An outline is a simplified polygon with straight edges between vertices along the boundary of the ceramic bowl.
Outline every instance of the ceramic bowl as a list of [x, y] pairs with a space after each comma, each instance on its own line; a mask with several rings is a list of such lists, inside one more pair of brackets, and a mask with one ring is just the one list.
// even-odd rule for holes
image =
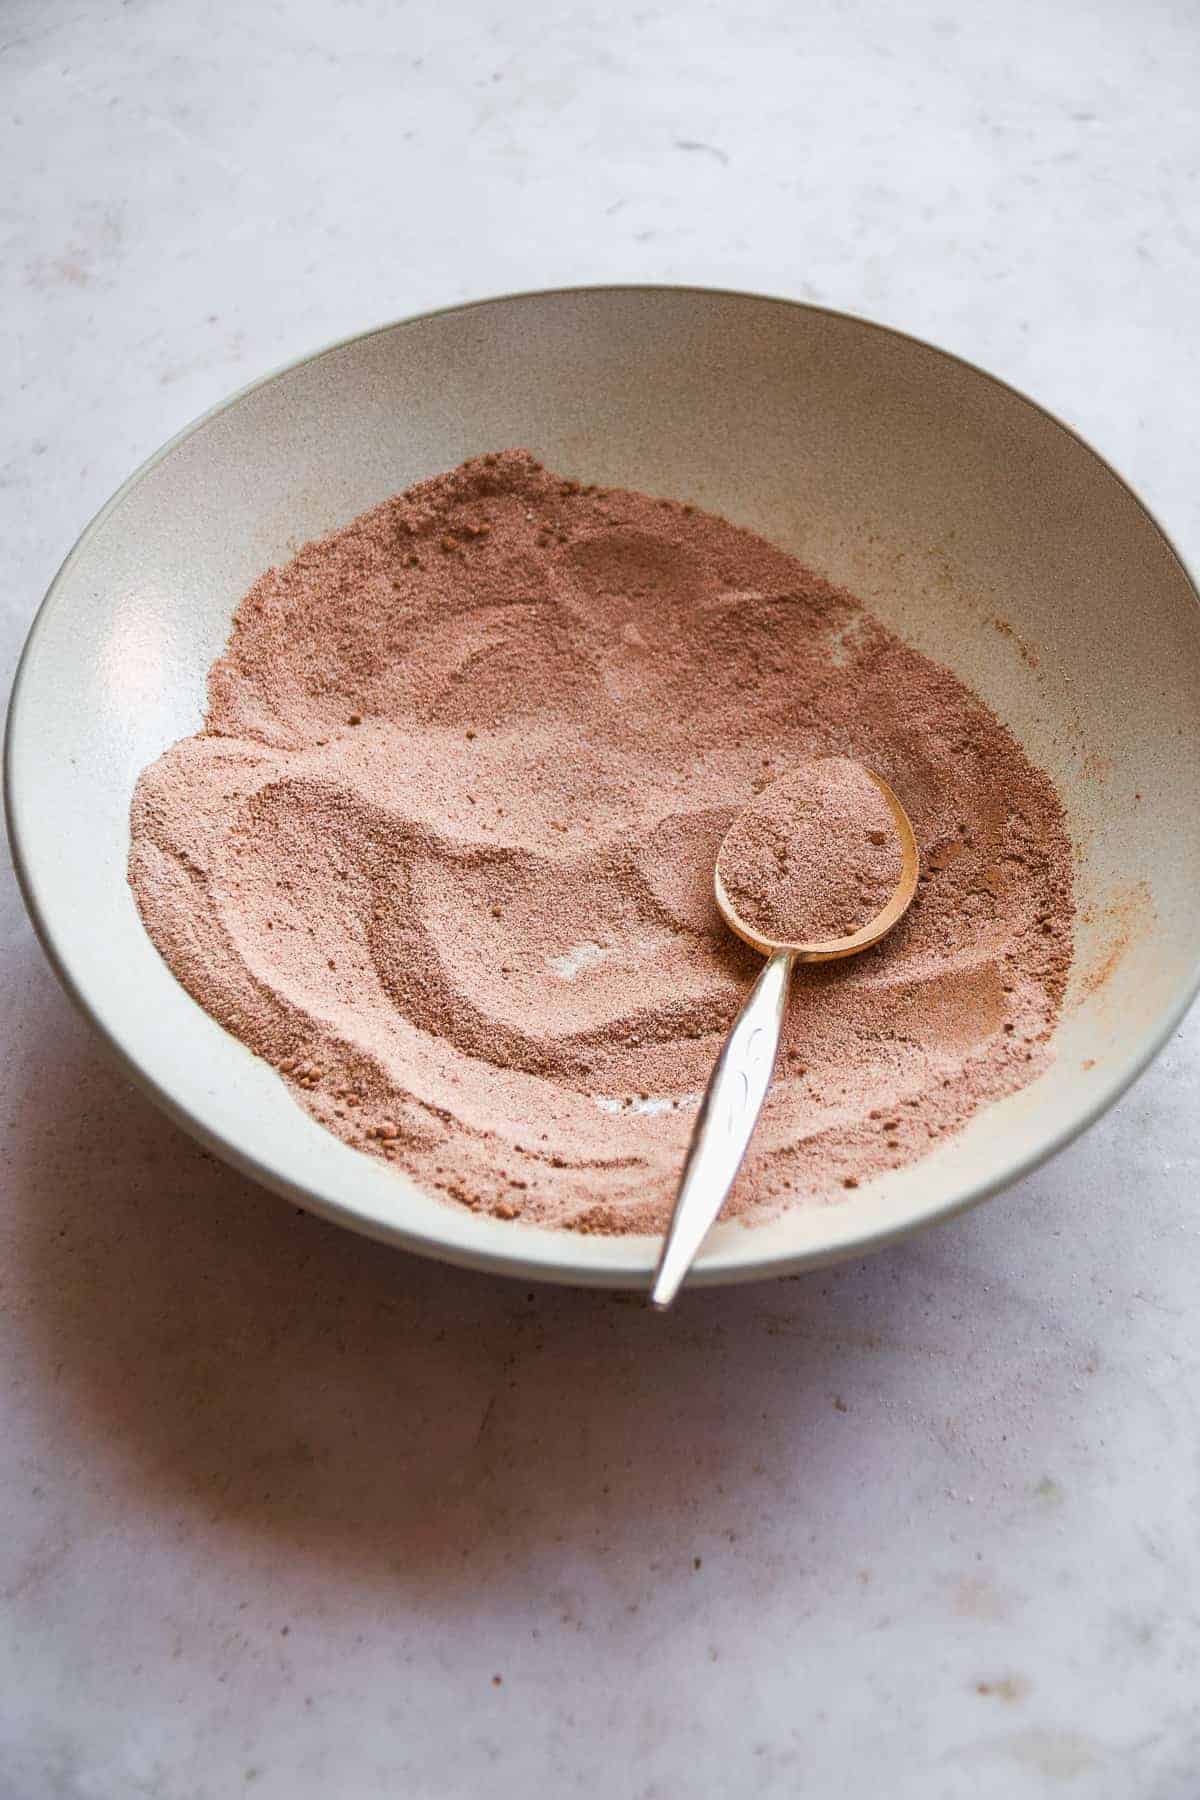
[[1030, 400], [964, 362], [891, 330], [809, 306], [726, 292], [630, 287], [526, 294], [389, 325], [318, 353], [255, 384], [192, 425], [135, 474], [88, 527], [55, 579], [31, 631], [10, 704], [5, 786], [17, 869], [40, 938], [66, 987], [155, 1101], [221, 1156], [296, 1201], [359, 1231], [453, 1262], [574, 1283], [632, 1285], [647, 1281], [657, 1245], [539, 1230], [459, 1211], [321, 1130], [270, 1070], [224, 1033], [178, 986], [144, 934], [125, 879], [129, 800], [139, 770], [200, 723], [207, 668], [224, 644], [235, 604], [258, 572], [411, 482], [490, 448], [521, 443], [576, 478], [673, 494], [758, 531], [857, 593], [890, 627], [976, 688], [1060, 786], [1077, 852], [1078, 952], [1051, 1070], [918, 1163], [868, 1183], [837, 1205], [797, 1209], [761, 1227], [718, 1226], [693, 1277], [701, 1283], [759, 1278], [861, 1251], [953, 1213], [1021, 1176], [1098, 1116], [1148, 1062], [1183, 1015], [1200, 975], [1200, 606], [1185, 567], [1144, 505], [1092, 449]]

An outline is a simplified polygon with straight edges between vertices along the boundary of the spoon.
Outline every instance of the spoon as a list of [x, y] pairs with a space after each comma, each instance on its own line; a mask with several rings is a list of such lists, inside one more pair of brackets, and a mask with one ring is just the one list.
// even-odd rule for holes
[[852, 767], [875, 784], [889, 809], [901, 860], [899, 878], [885, 905], [864, 924], [838, 937], [809, 941], [784, 941], [764, 936], [736, 912], [721, 875], [722, 854], [750, 812], [762, 807], [770, 788], [733, 822], [718, 853], [714, 882], [716, 903], [726, 923], [737, 936], [769, 959], [732, 1025], [718, 1057], [698, 1113], [674, 1209], [651, 1290], [651, 1304], [660, 1310], [669, 1307], [724, 1204], [747, 1150], [772, 1079], [793, 967], [798, 962], [819, 963], [853, 955], [876, 944], [905, 914], [917, 889], [918, 855], [912, 825], [900, 801], [884, 779], [859, 764]]

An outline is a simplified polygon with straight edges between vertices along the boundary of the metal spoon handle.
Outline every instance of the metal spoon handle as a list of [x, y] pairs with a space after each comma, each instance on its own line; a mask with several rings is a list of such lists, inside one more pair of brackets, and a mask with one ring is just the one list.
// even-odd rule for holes
[[747, 1150], [773, 1074], [794, 959], [790, 952], [779, 952], [767, 962], [733, 1024], [717, 1060], [699, 1110], [677, 1198], [651, 1292], [651, 1303], [659, 1309], [669, 1307], [727, 1196]]

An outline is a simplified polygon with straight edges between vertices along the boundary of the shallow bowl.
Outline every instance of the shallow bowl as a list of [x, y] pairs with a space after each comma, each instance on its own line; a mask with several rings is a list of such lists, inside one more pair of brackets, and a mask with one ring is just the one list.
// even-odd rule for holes
[[222, 403], [143, 465], [89, 526], [59, 571], [33, 626], [11, 698], [5, 788], [16, 866], [36, 929], [65, 986], [155, 1101], [222, 1157], [303, 1205], [357, 1230], [439, 1258], [514, 1274], [587, 1284], [636, 1285], [649, 1279], [656, 1242], [553, 1233], [459, 1211], [331, 1136], [295, 1105], [273, 1071], [224, 1033], [177, 985], [144, 933], [125, 880], [129, 800], [140, 769], [200, 723], [207, 669], [224, 644], [236, 603], [258, 572], [406, 485], [492, 447], [527, 445], [564, 474], [688, 499], [765, 535], [859, 595], [891, 628], [974, 686], [1060, 786], [1077, 854], [1078, 952], [1051, 1069], [918, 1163], [869, 1182], [835, 1206], [798, 1208], [763, 1226], [718, 1226], [694, 1275], [697, 1283], [753, 1279], [856, 1253], [952, 1214], [1024, 1174], [1098, 1116], [1149, 1061], [1179, 1021], [1200, 978], [1200, 606], [1185, 567], [1143, 504], [1092, 449], [1030, 400], [966, 363], [889, 329], [816, 308], [752, 296], [666, 287], [528, 293], [392, 324], [306, 358]]

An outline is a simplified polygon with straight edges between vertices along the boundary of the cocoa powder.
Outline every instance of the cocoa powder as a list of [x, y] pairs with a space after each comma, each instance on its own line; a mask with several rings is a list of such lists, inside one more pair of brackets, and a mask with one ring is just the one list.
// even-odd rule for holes
[[718, 853], [717, 870], [734, 912], [759, 936], [779, 943], [818, 943], [849, 936], [878, 915], [894, 895], [904, 862], [890, 806], [862, 764], [840, 756], [804, 762], [775, 781], [736, 819]]
[[849, 756], [878, 771], [897, 791], [916, 829], [924, 874], [911, 911], [880, 946], [852, 959], [798, 969], [778, 1077], [729, 1207], [736, 1214], [828, 1199], [906, 1161], [1044, 1068], [1071, 956], [1071, 862], [1055, 789], [986, 706], [946, 669], [915, 653], [844, 593], [762, 539], [688, 506], [555, 478], [526, 453], [507, 450], [416, 486], [263, 575], [238, 607], [228, 648], [211, 670], [206, 726], [144, 771], [133, 800], [130, 881], [149, 934], [187, 991], [286, 1080], [301, 1105], [344, 1140], [460, 1204], [504, 1217], [609, 1233], [660, 1229], [669, 1211], [697, 1101], [726, 1030], [762, 962], [719, 920], [713, 894], [713, 858], [734, 816], [778, 774], [809, 757]]

